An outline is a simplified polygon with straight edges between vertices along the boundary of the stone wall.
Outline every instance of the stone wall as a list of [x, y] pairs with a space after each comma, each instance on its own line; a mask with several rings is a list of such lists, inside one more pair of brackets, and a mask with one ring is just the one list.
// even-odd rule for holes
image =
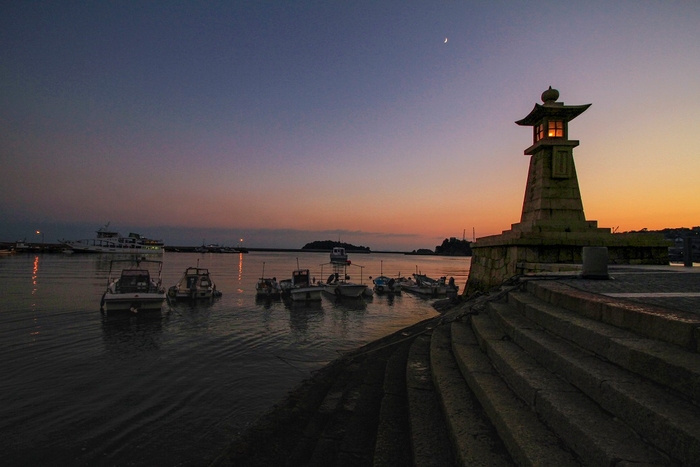
[[582, 263], [582, 250], [584, 246], [604, 246], [608, 248], [609, 264], [650, 265], [663, 265], [669, 262], [668, 250], [670, 242], [665, 241], [661, 235], [651, 234], [610, 234], [556, 233], [533, 235], [514, 235], [512, 231], [506, 231], [501, 235], [483, 238], [471, 244], [473, 253], [469, 277], [463, 295], [468, 296], [478, 291], [486, 291], [501, 284], [505, 280], [518, 274], [526, 274], [535, 272], [576, 270]]

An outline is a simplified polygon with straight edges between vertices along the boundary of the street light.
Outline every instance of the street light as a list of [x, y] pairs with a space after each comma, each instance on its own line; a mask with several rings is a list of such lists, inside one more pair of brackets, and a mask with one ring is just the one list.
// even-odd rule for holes
[[38, 231], [37, 229], [36, 234], [41, 234], [42, 238], [42, 246], [44, 243], [44, 233], [39, 230]]

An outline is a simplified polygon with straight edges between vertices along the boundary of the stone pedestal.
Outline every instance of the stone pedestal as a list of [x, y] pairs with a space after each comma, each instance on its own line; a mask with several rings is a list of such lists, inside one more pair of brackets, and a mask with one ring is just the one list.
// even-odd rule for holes
[[582, 248], [582, 261], [583, 265], [582, 270], [582, 277], [585, 279], [609, 279], [608, 268], [608, 247], [598, 247], [588, 246]]
[[659, 234], [637, 233], [615, 234], [608, 233], [556, 232], [529, 234], [507, 231], [500, 235], [480, 238], [472, 245], [472, 257], [470, 273], [464, 295], [468, 296], [477, 291], [486, 291], [501, 284], [505, 280], [516, 275], [543, 272], [581, 271], [583, 246], [608, 247], [608, 264], [646, 264], [659, 265], [668, 264], [668, 242]]

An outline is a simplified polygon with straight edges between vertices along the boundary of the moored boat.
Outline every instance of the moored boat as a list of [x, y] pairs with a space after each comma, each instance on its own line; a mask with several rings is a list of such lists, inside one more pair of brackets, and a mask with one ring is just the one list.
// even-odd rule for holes
[[290, 297], [292, 301], [317, 301], [321, 300], [321, 292], [324, 290], [320, 287], [313, 285], [310, 277], [310, 273], [308, 269], [298, 269], [293, 271], [291, 279], [284, 280], [280, 282], [284, 296]]
[[[108, 277], [108, 287], [101, 299], [101, 310], [106, 312], [127, 311], [134, 313], [145, 311], [159, 311], [166, 298], [166, 292], [162, 285], [162, 261], [142, 259], [132, 260], [113, 260], [110, 264], [110, 269]], [[121, 270], [120, 276], [116, 280], [112, 278], [114, 264], [130, 261], [132, 266]], [[152, 272], [148, 266], [157, 267], [157, 272]]]
[[216, 289], [216, 285], [211, 278], [208, 269], [198, 267], [188, 267], [176, 285], [170, 287], [168, 291], [169, 296], [178, 300], [186, 300], [209, 299], [222, 296], [221, 292]]
[[268, 278], [261, 277], [256, 284], [256, 298], [262, 298], [266, 297], [273, 298], [278, 298], [282, 292], [282, 289], [279, 283], [277, 282], [276, 277]]
[[333, 247], [333, 248], [330, 254], [330, 259], [331, 263], [346, 263], [348, 259], [348, 256], [344, 247]]
[[263, 262], [262, 276], [258, 280], [256, 284], [256, 298], [279, 298], [280, 294], [282, 293], [282, 289], [280, 285], [277, 281], [276, 277], [268, 278], [264, 277], [265, 275], [265, 262]]
[[[326, 282], [323, 286], [324, 292], [339, 297], [344, 297], [357, 298], [365, 295], [367, 289], [367, 285], [362, 283], [362, 279], [359, 284], [357, 283], [349, 282], [349, 277], [347, 273], [347, 268], [353, 264], [347, 259], [347, 255], [343, 247], [334, 247], [331, 253], [331, 265], [333, 269], [333, 273], [327, 278]], [[363, 266], [352, 265], [360, 268], [362, 270]]]
[[382, 275], [373, 279], [373, 289], [375, 293], [380, 294], [397, 294], [401, 293], [401, 284], [395, 279]]
[[366, 284], [360, 284], [339, 280], [329, 277], [329, 281], [324, 286], [323, 291], [337, 297], [342, 297], [355, 298], [362, 297], [365, 293], [366, 289], [368, 288]]
[[71, 241], [62, 239], [58, 241], [75, 252], [117, 254], [131, 254], [135, 255], [152, 254], [162, 254], [164, 249], [163, 241], [150, 239], [137, 233], [131, 233], [126, 237], [122, 236], [116, 231], [109, 229], [109, 223], [96, 231], [96, 238]]
[[413, 279], [406, 279], [399, 282], [403, 290], [423, 295], [436, 296], [444, 295], [449, 292], [447, 291], [456, 293], [459, 287], [454, 284], [454, 279], [451, 277], [448, 284], [446, 277], [441, 277], [437, 280], [422, 274], [415, 273], [413, 275]]

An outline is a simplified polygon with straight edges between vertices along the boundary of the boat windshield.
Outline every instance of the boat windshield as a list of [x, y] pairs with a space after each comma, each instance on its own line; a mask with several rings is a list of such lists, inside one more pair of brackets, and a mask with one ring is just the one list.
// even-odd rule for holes
[[122, 293], [143, 292], [148, 291], [150, 286], [150, 275], [148, 270], [123, 270], [118, 283], [118, 288]]

